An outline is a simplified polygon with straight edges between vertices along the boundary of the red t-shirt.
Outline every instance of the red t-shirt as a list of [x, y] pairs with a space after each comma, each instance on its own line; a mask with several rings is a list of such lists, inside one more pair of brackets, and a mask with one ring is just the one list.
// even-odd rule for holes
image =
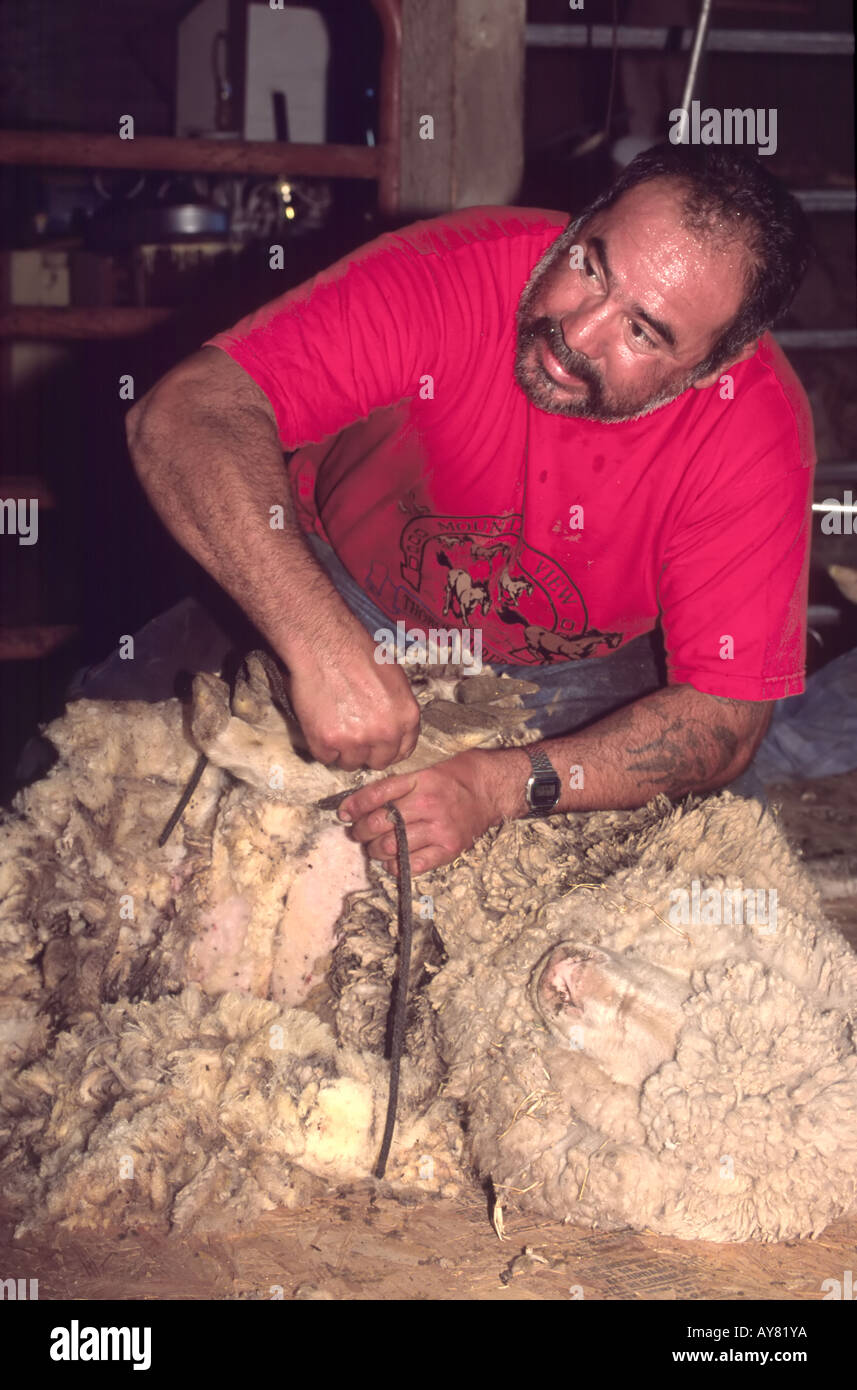
[[728, 370], [734, 384], [687, 392], [639, 421], [607, 424], [550, 415], [531, 404], [513, 379], [516, 306], [533, 266], [569, 221], [566, 213], [490, 206], [458, 212], [388, 233], [207, 341], [227, 352], [259, 384], [275, 410], [284, 450], [297, 450], [288, 465], [301, 525], [329, 542], [355, 581], [390, 618], [421, 628], [481, 627], [483, 661], [524, 665], [603, 655], [663, 622], [670, 683], [688, 683], [704, 693], [764, 701], [803, 690], [813, 447], [808, 401], [784, 356], [767, 334], [753, 357]]

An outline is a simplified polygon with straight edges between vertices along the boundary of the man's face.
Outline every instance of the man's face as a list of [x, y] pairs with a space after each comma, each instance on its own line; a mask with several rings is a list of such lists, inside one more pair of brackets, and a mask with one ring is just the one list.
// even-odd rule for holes
[[[571, 241], [566, 233], [538, 263], [519, 303], [515, 378], [531, 401], [547, 413], [612, 422], [633, 419], [669, 402], [691, 386], [707, 384], [711, 378], [694, 379], [694, 372], [735, 316], [743, 299], [746, 255], [742, 241], [718, 237], [708, 242], [681, 228], [681, 203], [674, 181], [654, 178], [624, 194], [615, 205], [592, 216]], [[570, 245], [582, 247], [582, 268], [569, 268]]]

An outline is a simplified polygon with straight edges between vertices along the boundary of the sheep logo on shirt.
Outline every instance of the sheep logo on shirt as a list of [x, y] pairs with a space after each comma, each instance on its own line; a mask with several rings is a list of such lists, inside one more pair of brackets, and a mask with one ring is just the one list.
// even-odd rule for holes
[[592, 629], [569, 638], [536, 625], [528, 625], [523, 629], [528, 652], [546, 664], [558, 659], [579, 660], [591, 657], [602, 644], [613, 650], [621, 643], [623, 634]]
[[[443, 612], [444, 617], [448, 614], [452, 605], [457, 604], [461, 621], [469, 627], [471, 617], [479, 606], [483, 616], [489, 612], [492, 605], [487, 583], [473, 580], [469, 573], [463, 569], [450, 567], [444, 593]], [[443, 553], [438, 556], [440, 563], [450, 566], [450, 562]]]
[[508, 563], [498, 577], [498, 597], [516, 607], [522, 594], [531, 596], [533, 592], [533, 583], [527, 576], [513, 577], [509, 574]]
[[[421, 514], [408, 520], [401, 534], [401, 578], [430, 613], [442, 609], [443, 618], [457, 620], [462, 627], [481, 626], [490, 659], [534, 664], [585, 657], [602, 648], [621, 644], [622, 633], [603, 633], [591, 625], [582, 593], [563, 567], [551, 554], [534, 548], [522, 535], [523, 517], [518, 514], [502, 516], [436, 516]], [[518, 625], [524, 629], [519, 643], [499, 625]], [[377, 584], [366, 592], [381, 592]]]

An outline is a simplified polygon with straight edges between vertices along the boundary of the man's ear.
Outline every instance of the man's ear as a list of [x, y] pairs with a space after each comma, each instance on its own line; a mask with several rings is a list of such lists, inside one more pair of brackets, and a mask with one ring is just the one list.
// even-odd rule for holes
[[758, 347], [758, 339], [754, 339], [743, 348], [740, 353], [727, 362], [722, 364], [715, 370], [696, 380], [692, 385], [697, 389], [704, 389], [714, 384], [732, 367], [754, 355]]

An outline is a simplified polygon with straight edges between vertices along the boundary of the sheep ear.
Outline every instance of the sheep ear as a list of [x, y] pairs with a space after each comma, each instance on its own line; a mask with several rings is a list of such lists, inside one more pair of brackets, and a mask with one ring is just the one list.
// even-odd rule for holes
[[270, 679], [255, 653], [251, 653], [246, 658], [242, 668], [235, 678], [231, 704], [233, 713], [247, 722], [252, 723], [263, 722], [273, 701]]
[[226, 683], [213, 674], [203, 672], [195, 676], [193, 681], [190, 717], [190, 728], [194, 741], [203, 750], [224, 730], [230, 719], [229, 689]]

